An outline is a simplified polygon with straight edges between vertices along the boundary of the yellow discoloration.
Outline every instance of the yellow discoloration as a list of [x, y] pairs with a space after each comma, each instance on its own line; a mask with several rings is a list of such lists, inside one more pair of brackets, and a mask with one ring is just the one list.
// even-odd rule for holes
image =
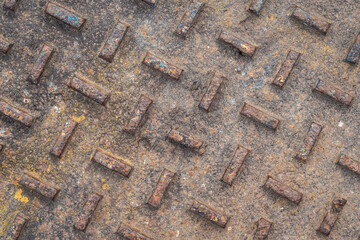
[[79, 123], [83, 121], [84, 119], [85, 121], [85, 116], [83, 115], [79, 117], [73, 116], [72, 119]]
[[26, 197], [21, 195], [22, 193], [22, 189], [20, 189], [15, 193], [14, 198], [14, 199], [19, 200], [17, 201], [24, 203], [26, 203], [30, 200]]
[[102, 187], [103, 190], [110, 190], [110, 186], [107, 184], [103, 184]]
[[272, 21], [276, 18], [274, 16], [270, 15], [269, 18], [270, 21]]

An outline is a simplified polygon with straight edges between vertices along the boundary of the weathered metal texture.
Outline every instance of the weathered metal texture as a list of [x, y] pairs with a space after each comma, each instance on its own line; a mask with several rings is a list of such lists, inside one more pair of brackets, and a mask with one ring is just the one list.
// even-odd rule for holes
[[320, 80], [318, 80], [314, 89], [314, 90], [324, 94], [332, 98], [341, 103], [348, 105], [350, 105], [353, 99], [353, 96], [349, 94], [335, 86], [324, 81]]
[[350, 170], [351, 171], [360, 175], [360, 162], [353, 159], [343, 154], [340, 154], [338, 158], [336, 163], [341, 166]]
[[272, 190], [273, 191], [278, 194], [292, 202], [299, 204], [301, 201], [303, 197], [303, 194], [300, 192], [277, 180], [270, 176], [269, 175], [265, 184], [265, 187]]
[[350, 63], [355, 64], [358, 62], [360, 55], [360, 33], [358, 33], [352, 45], [349, 49], [347, 54], [345, 58], [345, 61]]
[[224, 182], [230, 185], [231, 185], [241, 169], [242, 166], [249, 152], [249, 150], [239, 145], [234, 154], [233, 158], [227, 167], [221, 179]]
[[329, 235], [337, 220], [340, 212], [342, 209], [342, 207], [346, 205], [347, 200], [342, 198], [337, 198], [333, 200], [331, 209], [324, 218], [319, 228], [318, 229], [319, 232], [327, 236]]
[[74, 132], [78, 124], [79, 123], [74, 120], [71, 119], [66, 121], [64, 126], [53, 147], [52, 148], [50, 153], [55, 156], [58, 157], [60, 157]]
[[257, 229], [254, 235], [254, 236], [253, 240], [262, 240], [267, 239], [268, 235], [269, 235], [270, 229], [273, 223], [263, 218], [261, 218], [256, 222], [257, 228]]
[[140, 0], [144, 2], [145, 2], [145, 3], [150, 5], [151, 6], [155, 7], [158, 1], [159, 0]]
[[9, 228], [7, 232], [7, 234], [5, 240], [17, 240], [20, 236], [22, 231], [29, 219], [28, 217], [20, 213], [18, 214], [17, 214], [12, 224]]
[[83, 26], [86, 21], [86, 19], [82, 17], [77, 13], [73, 12], [70, 10], [54, 2], [49, 2], [46, 7], [45, 12], [50, 15], [59, 20], [77, 29], [79, 29]]
[[298, 7], [295, 7], [295, 8], [291, 15], [294, 18], [302, 22], [303, 24], [314, 28], [323, 34], [326, 34], [331, 25], [331, 23], [326, 19], [322, 17], [320, 17], [314, 14], [312, 14]]
[[100, 201], [103, 197], [103, 196], [96, 193], [92, 193], [84, 205], [74, 226], [77, 230], [84, 231], [85, 231], [97, 206]]
[[298, 153], [296, 154], [295, 158], [304, 162], [306, 162], [307, 161], [312, 150], [323, 127], [320, 125], [314, 122], [310, 124], [310, 126], [305, 137], [301, 146]]
[[219, 36], [219, 40], [223, 41], [229, 44], [238, 49], [241, 53], [250, 57], [251, 57], [254, 55], [257, 48], [258, 47], [253, 44], [249, 43], [237, 37], [232, 34], [225, 31], [222, 31]]
[[139, 126], [146, 113], [153, 101], [148, 97], [144, 95], [141, 95], [138, 101], [138, 103], [131, 118], [128, 123], [124, 128], [124, 132], [125, 131], [131, 134], [135, 134], [135, 133]]
[[121, 159], [109, 153], [107, 153], [103, 150], [101, 149], [97, 149], [93, 154], [91, 157], [91, 160], [105, 167], [122, 175], [128, 178], [133, 168], [132, 166], [125, 162]]
[[36, 178], [25, 173], [20, 179], [18, 182], [21, 185], [42, 195], [47, 198], [54, 200], [54, 199], [59, 192], [60, 190], [49, 185], [41, 181]]
[[0, 50], [2, 53], [7, 54], [11, 49], [13, 45], [13, 43], [3, 37], [0, 36]]
[[27, 111], [16, 107], [11, 104], [6, 100], [2, 99], [0, 99], [0, 112], [6, 116], [7, 116], [29, 127], [31, 126], [34, 120], [34, 119]]
[[150, 240], [152, 239], [148, 237], [141, 233], [139, 233], [139, 231], [134, 229], [127, 225], [123, 223], [121, 223], [117, 231], [115, 232], [123, 238], [129, 240]]
[[147, 203], [151, 206], [155, 208], [159, 208], [163, 197], [166, 191], [166, 190], [173, 179], [176, 173], [171, 171], [167, 169], [164, 169], [158, 181], [158, 182], [152, 192], [147, 201]]
[[188, 148], [192, 149], [196, 151], [200, 154], [204, 154], [206, 149], [206, 145], [204, 141], [200, 139], [189, 136], [186, 134], [173, 129], [168, 133], [167, 137], [170, 141], [181, 145]]
[[260, 13], [260, 11], [263, 5], [266, 1], [267, 0], [250, 0], [249, 5], [248, 11], [249, 10], [251, 12], [255, 13], [257, 15], [261, 14]]
[[258, 122], [262, 124], [271, 129], [276, 130], [280, 122], [280, 120], [276, 118], [271, 116], [259, 108], [257, 107], [255, 107], [245, 102], [241, 110], [240, 114], [245, 116]]
[[171, 64], [164, 60], [159, 57], [156, 56], [149, 52], [147, 52], [143, 60], [143, 63], [148, 66], [157, 70], [169, 76], [174, 79], [178, 80], [180, 77], [183, 71], [183, 70], [178, 67], [174, 66], [176, 65]]
[[191, 2], [191, 3], [181, 19], [181, 20], [176, 29], [175, 33], [185, 38], [188, 32], [192, 26], [195, 22], [199, 15], [202, 9], [205, 4], [203, 2], [197, 1], [196, 1]]
[[206, 92], [200, 102], [199, 107], [205, 109], [203, 110], [209, 111], [212, 103], [221, 85], [226, 79], [226, 78], [222, 73], [216, 72], [215, 72], [213, 77]]
[[118, 22], [120, 23], [117, 23], [113, 30], [112, 30], [103, 47], [99, 55], [99, 57], [111, 63], [113, 60], [117, 51], [127, 32], [129, 27], [130, 27], [129, 24], [122, 22]]
[[190, 209], [190, 211], [204, 218], [221, 227], [225, 229], [226, 225], [230, 219], [230, 217], [220, 213], [205, 205], [195, 200], [192, 205]]
[[4, 8], [9, 9], [15, 11], [17, 5], [19, 1], [20, 0], [4, 0]]
[[42, 48], [36, 61], [28, 77], [28, 81], [29, 81], [35, 84], [38, 84], [41, 76], [44, 71], [47, 64], [50, 60], [53, 53], [53, 47], [52, 47], [45, 43]]
[[281, 87], [282, 88], [285, 84], [298, 60], [300, 56], [300, 53], [296, 52], [297, 51], [290, 50], [287, 55], [286, 60], [282, 63], [281, 67], [278, 72], [275, 78], [272, 83], [277, 86]]
[[99, 86], [93, 82], [81, 76], [75, 76], [70, 80], [69, 87], [81, 93], [94, 101], [99, 103], [103, 105], [107, 105], [106, 104], [110, 98], [110, 94], [111, 95], [109, 91]]

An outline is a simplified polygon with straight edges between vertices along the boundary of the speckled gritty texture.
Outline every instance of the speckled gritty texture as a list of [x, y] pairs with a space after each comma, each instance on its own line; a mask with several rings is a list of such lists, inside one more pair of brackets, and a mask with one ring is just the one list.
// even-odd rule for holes
[[[266, 0], [258, 16], [247, 11], [249, 0], [208, 0], [185, 40], [173, 33], [189, 5], [189, 1], [159, 0], [156, 8], [144, 7], [138, 1], [118, 0], [100, 0], [96, 1], [62, 0], [57, 1], [88, 20], [79, 31], [44, 13], [46, 0], [20, 1], [15, 12], [0, 8], [0, 31], [5, 38], [13, 40], [15, 44], [8, 54], [0, 54], [0, 95], [14, 104], [30, 111], [36, 119], [30, 128], [0, 115], [0, 139], [6, 146], [0, 155], [0, 238], [4, 235], [18, 211], [30, 217], [19, 240], [76, 239], [119, 239], [115, 233], [121, 221], [153, 239], [213, 239], [217, 240], [252, 239], [256, 229], [256, 222], [262, 217], [273, 223], [267, 239], [272, 240], [357, 239], [360, 231], [360, 177], [334, 163], [341, 152], [355, 160], [359, 160], [360, 144], [359, 132], [360, 104], [359, 65], [352, 65], [343, 61], [360, 28], [360, 6], [357, 0], [340, 1], [336, 0]], [[111, 98], [105, 107], [65, 86], [77, 71], [111, 92]], [[134, 168], [128, 179], [89, 160], [96, 147], [128, 160]], [[113, 27], [118, 21], [128, 22], [130, 27], [111, 65], [97, 56]], [[20, 186], [17, 181], [24, 171], [61, 189], [54, 202]], [[332, 22], [326, 36], [289, 17], [295, 4]], [[140, 63], [148, 50], [185, 70], [178, 81]], [[146, 202], [164, 167], [178, 173], [167, 190], [158, 211], [147, 205]], [[281, 121], [276, 131], [238, 114], [246, 101], [279, 117]], [[263, 188], [268, 174], [302, 192], [304, 196], [301, 203], [297, 205]], [[318, 79], [329, 82], [355, 97], [349, 108], [312, 91]], [[166, 136], [170, 129], [176, 129], [207, 142], [206, 152], [202, 155], [166, 140]], [[251, 150], [232, 186], [222, 183], [220, 179], [239, 144]], [[47, 65], [38, 85], [31, 84], [26, 79], [44, 42], [54, 46], [54, 54]], [[83, 205], [93, 191], [105, 196], [97, 207], [85, 232], [75, 230], [73, 226]], [[341, 197], [348, 200], [328, 238], [316, 232], [335, 197]], [[60, 160], [49, 153], [65, 122], [70, 117], [80, 122]], [[153, 102], [135, 136], [122, 132], [131, 117], [141, 94], [148, 96]], [[306, 163], [294, 159], [311, 122], [319, 123], [324, 127]], [[195, 199], [231, 218], [224, 229], [188, 211]], [[217, 40], [221, 29], [234, 33], [245, 41], [255, 43], [259, 47], [252, 58], [240, 55], [234, 47]], [[199, 109], [198, 105], [208, 86], [215, 71], [223, 72], [229, 78], [220, 88], [209, 112]], [[271, 84], [290, 48], [302, 54], [283, 89]]]

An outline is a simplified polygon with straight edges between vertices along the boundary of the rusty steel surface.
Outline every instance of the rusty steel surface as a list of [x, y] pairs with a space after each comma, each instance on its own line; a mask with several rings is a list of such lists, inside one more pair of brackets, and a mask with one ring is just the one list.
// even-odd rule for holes
[[[359, 174], [360, 148], [360, 75], [359, 60], [360, 5], [358, 0], [199, 0], [102, 0], [92, 1], [70, 0], [53, 0], [22, 1], [2, 0], [0, 11], [0, 160], [0, 239], [39, 240], [113, 240], [117, 239], [246, 240], [254, 239], [285, 240], [358, 240], [360, 229], [360, 178]], [[147, 203], [153, 192], [162, 194], [156, 196], [156, 209]], [[163, 169], [169, 169], [174, 175], [163, 178]], [[103, 197], [100, 201], [90, 200], [93, 193]], [[214, 73], [221, 73], [222, 78], [212, 82]], [[273, 83], [277, 79], [285, 82], [282, 88]], [[346, 199], [346, 204], [339, 206], [338, 197]], [[82, 222], [78, 230], [75, 226], [80, 216]], [[239, 145], [248, 151], [235, 152]], [[68, 120], [78, 126], [64, 126]], [[313, 122], [322, 127], [309, 128]], [[273, 177], [268, 184], [264, 186], [269, 176]]]

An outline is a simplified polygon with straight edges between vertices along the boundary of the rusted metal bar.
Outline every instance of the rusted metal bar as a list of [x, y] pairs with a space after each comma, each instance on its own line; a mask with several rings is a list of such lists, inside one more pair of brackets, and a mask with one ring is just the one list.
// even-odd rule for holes
[[122, 175], [128, 178], [130, 174], [133, 168], [133, 167], [126, 163], [118, 157], [115, 156], [111, 154], [107, 153], [101, 149], [97, 149], [93, 154], [91, 157], [91, 160], [105, 167]]
[[209, 110], [214, 99], [222, 83], [226, 78], [221, 73], [215, 72], [215, 73], [206, 92], [200, 102], [199, 107], [205, 109], [203, 110], [209, 111]]
[[150, 196], [147, 201], [147, 205], [148, 204], [155, 208], [159, 208], [163, 197], [168, 186], [173, 179], [176, 173], [171, 171], [167, 169], [164, 169], [162, 172], [160, 177], [156, 186], [153, 190]]
[[257, 15], [261, 14], [260, 13], [260, 11], [262, 7], [266, 0], [250, 0], [249, 6], [248, 10], [251, 12], [255, 13]]
[[156, 56], [149, 52], [147, 52], [145, 58], [144, 56], [143, 62], [144, 64], [161, 72], [169, 76], [174, 79], [178, 80], [180, 77], [183, 71], [183, 70], [179, 68], [172, 64], [171, 64], [164, 60]]
[[267, 113], [260, 109], [249, 104], [245, 102], [245, 103], [240, 113], [241, 114], [262, 124], [274, 130], [276, 130], [276, 129], [280, 122], [280, 120], [267, 114]]
[[148, 237], [141, 233], [139, 233], [139, 231], [134, 229], [127, 225], [123, 223], [120, 223], [120, 225], [117, 231], [115, 232], [123, 238], [129, 240], [150, 240], [152, 239]]
[[355, 64], [357, 62], [358, 62], [360, 55], [360, 32], [356, 37], [353, 44], [352, 45], [348, 51], [348, 53], [345, 58], [345, 61], [350, 63]]
[[7, 233], [6, 240], [17, 240], [19, 237], [24, 227], [28, 221], [29, 219], [28, 217], [22, 214], [17, 214], [11, 226], [8, 230]]
[[223, 175], [221, 180], [226, 183], [230, 185], [232, 185], [232, 184], [234, 180], [241, 168], [245, 160], [245, 159], [249, 152], [249, 150], [239, 145], [236, 150], [232, 160], [231, 161], [225, 171]]
[[117, 51], [127, 32], [129, 27], [130, 27], [129, 24], [123, 22], [119, 22], [114, 28], [107, 39], [99, 55], [99, 57], [111, 63]]
[[325, 82], [321, 80], [318, 80], [315, 88], [314, 89], [314, 90], [324, 94], [332, 98], [341, 103], [346, 105], [350, 105], [353, 99], [353, 96], [347, 93], [335, 86], [331, 84]]
[[181, 145], [185, 147], [187, 147], [196, 151], [200, 154], [204, 154], [206, 145], [203, 141], [203, 140], [191, 137], [187, 135], [176, 130], [171, 130], [168, 134], [167, 138], [168, 137], [170, 141]]
[[57, 157], [60, 157], [69, 141], [75, 130], [78, 124], [79, 123], [71, 119], [66, 121], [63, 129], [57, 139], [52, 149], [51, 150], [51, 154]]
[[309, 26], [314, 28], [323, 34], [326, 34], [331, 25], [331, 23], [326, 19], [310, 13], [298, 7], [296, 7], [292, 13], [291, 15], [293, 18], [298, 20], [302, 22], [304, 25]]
[[141, 95], [137, 106], [134, 111], [133, 116], [123, 130], [131, 134], [135, 134], [135, 133], [146, 113], [153, 101], [148, 97], [144, 95]]
[[26, 187], [42, 195], [47, 198], [54, 200], [55, 196], [59, 193], [60, 190], [42, 182], [36, 178], [31, 176], [27, 174], [25, 174], [20, 178], [19, 182], [22, 186]]
[[297, 204], [298, 204], [301, 202], [303, 195], [303, 194], [298, 191], [295, 190], [285, 184], [280, 182], [277, 180], [276, 180], [269, 175], [265, 184], [265, 187], [270, 189], [276, 193], [280, 195]]
[[31, 126], [34, 120], [34, 119], [27, 111], [16, 107], [10, 104], [7, 100], [1, 99], [0, 100], [0, 112], [6, 116], [7, 116], [29, 127]]
[[198, 16], [204, 5], [204, 3], [199, 1], [192, 1], [190, 5], [187, 10], [184, 14], [175, 32], [181, 36], [185, 38], [188, 32], [196, 20]]
[[78, 230], [85, 231], [95, 210], [98, 204], [103, 197], [103, 196], [96, 193], [92, 193], [84, 205], [82, 209], [78, 218], [78, 219], [74, 225], [74, 227]]
[[337, 220], [339, 216], [339, 214], [345, 204], [346, 204], [347, 200], [343, 198], [337, 198], [333, 200], [331, 209], [324, 218], [318, 230], [319, 232], [327, 236], [329, 235]]
[[110, 94], [108, 90], [106, 90], [101, 87], [99, 87], [96, 83], [92, 82], [89, 80], [79, 76], [75, 76], [70, 80], [69, 87], [70, 87], [86, 96], [94, 101], [99, 103], [103, 105], [107, 105], [106, 104], [110, 98]]
[[63, 22], [79, 30], [83, 25], [86, 21], [87, 20], [79, 15], [79, 14], [72, 11], [54, 2], [48, 2], [48, 3], [45, 10], [46, 13]]
[[221, 40], [231, 45], [239, 50], [242, 54], [252, 57], [254, 54], [257, 48], [258, 47], [254, 45], [244, 41], [238, 38], [231, 34], [224, 31], [222, 31], [219, 37], [219, 40]]
[[288, 53], [288, 54], [285, 61], [283, 62], [281, 67], [272, 83], [282, 88], [285, 84], [292, 71], [298, 60], [301, 54], [295, 51], [291, 50]]
[[159, 0], [141, 0], [144, 2], [148, 4], [153, 7], [155, 7], [158, 1]]
[[41, 76], [44, 71], [47, 64], [50, 60], [53, 53], [53, 47], [45, 43], [42, 48], [38, 57], [28, 77], [28, 81], [29, 81], [35, 84], [38, 84]]
[[340, 154], [337, 161], [337, 164], [350, 170], [360, 175], [360, 162], [353, 159], [344, 155], [345, 154]]
[[15, 11], [17, 5], [20, 0], [4, 0], [4, 8]]
[[221, 227], [225, 228], [226, 225], [230, 218], [231, 217], [221, 214], [207, 206], [195, 200], [192, 205], [190, 209], [190, 211], [204, 218]]
[[253, 240], [263, 240], [267, 238], [271, 227], [273, 223], [263, 218], [261, 218], [256, 222], [257, 228], [257, 229], [254, 236]]
[[1, 36], [0, 37], [0, 51], [4, 53], [5, 54], [7, 54], [11, 49], [13, 45], [13, 43]]
[[307, 160], [311, 152], [322, 129], [322, 126], [314, 122], [312, 122], [308, 131], [303, 141], [302, 147], [301, 147], [299, 151], [295, 157], [296, 158], [304, 162]]

